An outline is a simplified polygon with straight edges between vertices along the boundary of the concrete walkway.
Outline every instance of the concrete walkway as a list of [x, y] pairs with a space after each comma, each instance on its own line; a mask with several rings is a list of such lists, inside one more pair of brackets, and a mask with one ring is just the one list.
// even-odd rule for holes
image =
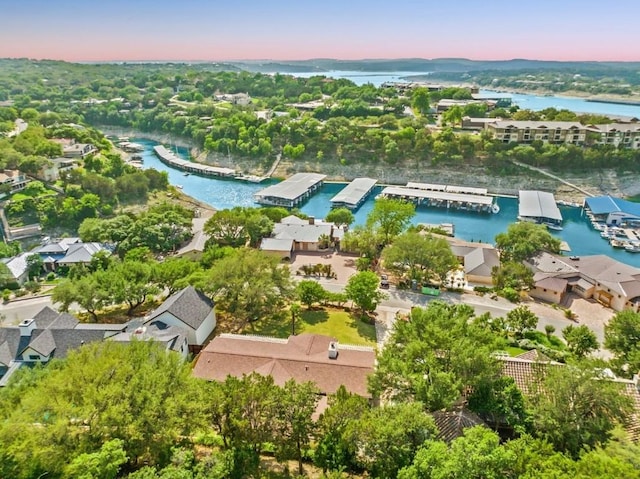
[[582, 188], [559, 177], [542, 169], [528, 165], [524, 163], [512, 159], [511, 161], [516, 165], [530, 170], [535, 171], [544, 175], [560, 182], [578, 191], [589, 197], [594, 197], [594, 194]]

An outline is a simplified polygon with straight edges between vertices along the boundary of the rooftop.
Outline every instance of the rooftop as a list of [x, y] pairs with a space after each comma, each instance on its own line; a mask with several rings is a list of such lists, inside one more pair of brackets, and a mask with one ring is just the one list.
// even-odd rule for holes
[[276, 384], [281, 385], [291, 379], [300, 382], [313, 381], [324, 394], [334, 393], [342, 384], [351, 392], [369, 398], [367, 387], [367, 376], [374, 371], [375, 353], [373, 348], [337, 345], [337, 356], [334, 360], [329, 357], [329, 350], [332, 344], [337, 344], [335, 339], [327, 336], [308, 334], [303, 334], [282, 339], [226, 334], [222, 334], [211, 341], [200, 354], [193, 371], [195, 376], [205, 379], [223, 381], [228, 375], [240, 376], [254, 372], [264, 375], [272, 375]]
[[378, 180], [367, 178], [356, 178], [330, 200], [333, 203], [342, 203], [355, 206], [360, 202], [365, 195], [367, 195], [376, 184]]
[[621, 212], [640, 217], [640, 204], [607, 195], [606, 196], [588, 197], [585, 200], [586, 205], [594, 215], [607, 214], [614, 212]]
[[554, 194], [540, 191], [519, 190], [519, 216], [530, 218], [543, 218], [558, 221], [562, 221], [562, 216], [558, 207], [555, 201]]
[[275, 197], [294, 200], [303, 195], [317, 184], [325, 179], [326, 175], [315, 173], [297, 173], [291, 177], [277, 184], [268, 187], [260, 191], [255, 194], [256, 197]]

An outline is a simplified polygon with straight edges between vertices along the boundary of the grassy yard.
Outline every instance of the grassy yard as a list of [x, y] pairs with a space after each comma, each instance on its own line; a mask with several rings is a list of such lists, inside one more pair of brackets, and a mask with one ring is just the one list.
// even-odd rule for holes
[[[375, 346], [376, 342], [375, 326], [362, 321], [357, 314], [345, 311], [341, 309], [325, 308], [309, 310], [302, 309], [296, 321], [295, 334], [310, 333], [326, 335], [334, 337], [340, 342], [346, 344]], [[244, 329], [244, 333], [286, 338], [291, 334], [291, 312], [285, 311], [271, 318], [266, 318], [249, 325]]]

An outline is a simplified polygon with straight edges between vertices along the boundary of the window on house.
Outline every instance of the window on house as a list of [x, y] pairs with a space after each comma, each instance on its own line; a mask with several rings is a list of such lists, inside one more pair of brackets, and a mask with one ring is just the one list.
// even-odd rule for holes
[[31, 354], [28, 356], [29, 360], [33, 361], [37, 361], [41, 360], [41, 356], [39, 355]]

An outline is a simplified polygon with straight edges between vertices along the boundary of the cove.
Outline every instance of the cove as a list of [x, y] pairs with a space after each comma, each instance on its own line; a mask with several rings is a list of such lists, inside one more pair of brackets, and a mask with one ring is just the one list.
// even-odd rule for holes
[[[232, 180], [222, 180], [191, 175], [185, 176], [182, 171], [168, 167], [157, 158], [153, 152], [153, 147], [159, 143], [145, 138], [134, 138], [131, 140], [142, 145], [146, 148], [141, 154], [144, 167], [168, 172], [170, 184], [181, 186], [184, 193], [217, 209], [231, 208], [235, 206], [255, 207], [259, 206], [253, 200], [253, 194], [277, 180], [255, 184]], [[518, 206], [517, 199], [500, 197], [498, 201], [501, 211], [497, 214], [481, 214], [452, 210], [432, 208], [419, 208], [413, 220], [414, 223], [454, 223], [456, 236], [465, 240], [492, 243], [498, 233], [506, 231], [508, 225], [517, 220]], [[640, 255], [612, 248], [591, 226], [581, 208], [560, 206], [564, 221], [562, 231], [552, 233], [567, 242], [572, 250], [571, 254], [579, 256], [586, 255], [605, 254], [630, 265], [640, 267]], [[306, 214], [323, 219], [330, 210], [330, 199], [345, 186], [345, 183], [326, 183], [319, 192], [302, 205], [301, 210]], [[356, 224], [363, 224], [373, 207], [376, 195], [383, 188], [379, 186], [356, 212]], [[189, 159], [188, 150], [179, 147], [176, 152], [185, 159]]]

